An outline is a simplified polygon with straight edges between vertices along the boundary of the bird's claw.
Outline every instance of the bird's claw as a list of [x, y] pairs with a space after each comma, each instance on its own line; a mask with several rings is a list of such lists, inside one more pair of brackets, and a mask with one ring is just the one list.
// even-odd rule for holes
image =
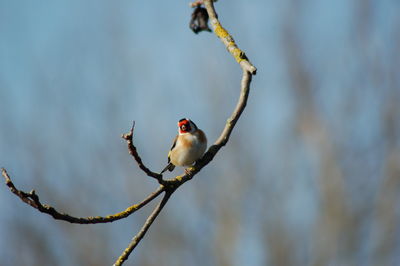
[[187, 175], [191, 175], [192, 173], [195, 169], [195, 167], [188, 167], [190, 168], [185, 168], [185, 172]]

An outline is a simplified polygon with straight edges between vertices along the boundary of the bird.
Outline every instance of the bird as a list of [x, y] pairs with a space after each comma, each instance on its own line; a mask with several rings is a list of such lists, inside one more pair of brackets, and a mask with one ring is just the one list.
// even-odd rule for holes
[[198, 128], [194, 122], [187, 118], [181, 118], [178, 123], [178, 134], [175, 138], [168, 154], [168, 165], [162, 170], [160, 174], [161, 174], [168, 170], [173, 171], [176, 166], [180, 166], [185, 167], [193, 165], [197, 160], [201, 158], [205, 151], [207, 147], [207, 139], [205, 134], [202, 130]]

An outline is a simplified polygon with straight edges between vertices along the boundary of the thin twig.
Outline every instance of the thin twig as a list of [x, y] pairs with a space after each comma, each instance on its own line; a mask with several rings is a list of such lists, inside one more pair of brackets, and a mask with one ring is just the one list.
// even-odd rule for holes
[[54, 219], [66, 221], [71, 223], [82, 224], [88, 224], [107, 223], [122, 219], [127, 217], [141, 208], [150, 202], [154, 199], [165, 190], [165, 186], [159, 186], [157, 190], [152, 193], [146, 198], [142, 202], [133, 205], [121, 212], [110, 215], [104, 217], [100, 216], [90, 217], [75, 217], [65, 213], [61, 213], [51, 206], [44, 204], [40, 203], [39, 197], [34, 190], [28, 193], [17, 189], [11, 180], [6, 170], [2, 167], [2, 174], [5, 179], [6, 185], [10, 188], [11, 192], [18, 196], [21, 200], [36, 209], [53, 217]]
[[128, 246], [117, 260], [114, 265], [119, 266], [123, 264], [128, 258], [131, 253], [134, 249], [139, 243], [142, 239], [158, 215], [169, 199], [172, 194], [174, 190], [170, 191], [171, 190], [167, 190], [161, 202], [157, 205], [153, 211], [149, 216], [144, 224], [140, 230], [133, 238]]
[[160, 184], [164, 184], [163, 183], [162, 175], [158, 173], [153, 172], [148, 168], [144, 165], [141, 158], [138, 153], [136, 148], [133, 144], [133, 134], [135, 125], [135, 121], [133, 121], [133, 124], [129, 133], [125, 134], [122, 135], [122, 138], [126, 140], [128, 146], [128, 150], [131, 156], [134, 158], [138, 165], [140, 169], [144, 171], [148, 176], [157, 179]]

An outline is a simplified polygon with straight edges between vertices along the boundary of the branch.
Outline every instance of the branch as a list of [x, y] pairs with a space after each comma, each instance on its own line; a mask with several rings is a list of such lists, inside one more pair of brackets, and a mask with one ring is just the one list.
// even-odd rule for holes
[[170, 190], [165, 192], [165, 194], [161, 202], [157, 205], [153, 211], [149, 216], [144, 224], [140, 230], [134, 237], [128, 246], [117, 260], [114, 265], [115, 266], [119, 266], [123, 264], [128, 258], [131, 253], [134, 249], [139, 243], [142, 239], [160, 212], [167, 202], [174, 191], [175, 190]]
[[255, 75], [257, 70], [249, 61], [247, 57], [243, 51], [239, 49], [235, 42], [233, 38], [227, 31], [227, 30], [222, 27], [219, 21], [215, 10], [213, 0], [203, 0], [204, 4], [206, 8], [212, 25], [214, 29], [215, 34], [218, 36], [235, 59], [240, 65], [244, 71], [247, 71], [254, 75]]
[[226, 145], [233, 130], [237, 122], [246, 106], [250, 90], [250, 84], [252, 80], [252, 75], [255, 75], [257, 70], [249, 61], [245, 55], [245, 53], [238, 48], [234, 41], [232, 36], [223, 28], [217, 18], [217, 15], [212, 0], [204, 0], [203, 2], [206, 8], [212, 23], [215, 33], [223, 42], [229, 51], [240, 65], [243, 71], [241, 83], [240, 94], [237, 105], [231, 115], [227, 120], [226, 124], [221, 134], [215, 143], [207, 151], [194, 167], [189, 168], [185, 175], [175, 177], [174, 179], [164, 180], [165, 184], [169, 184], [173, 186], [178, 187], [195, 176], [202, 168], [209, 164], [221, 148]]
[[252, 65], [243, 51], [239, 49], [231, 35], [223, 28], [217, 18], [213, 3], [216, 0], [199, 0], [193, 4], [198, 5], [204, 4], [206, 9], [215, 33], [221, 40], [232, 55], [242, 68], [243, 72], [240, 90], [240, 94], [237, 105], [229, 118], [221, 134], [214, 144], [210, 147], [200, 160], [196, 162], [195, 166], [185, 170], [185, 174], [168, 180], [163, 180], [161, 174], [153, 172], [144, 165], [133, 143], [133, 133], [135, 124], [134, 122], [129, 133], [121, 135], [127, 142], [129, 152], [135, 160], [140, 168], [149, 176], [157, 179], [160, 184], [159, 188], [140, 203], [129, 207], [124, 211], [104, 217], [97, 216], [95, 217], [77, 218], [57, 211], [52, 207], [41, 203], [34, 190], [29, 193], [16, 189], [5, 169], [2, 169], [2, 173], [11, 192], [18, 196], [21, 200], [42, 212], [50, 215], [55, 219], [67, 221], [73, 223], [85, 224], [104, 223], [115, 221], [126, 217], [144, 206], [154, 199], [163, 192], [165, 192], [164, 197], [149, 216], [139, 232], [135, 236], [114, 265], [120, 265], [127, 260], [130, 254], [143, 238], [151, 225], [176, 189], [183, 184], [194, 177], [201, 169], [210, 163], [221, 148], [226, 145], [237, 122], [246, 106], [249, 93], [252, 76], [256, 74], [257, 69]]
[[219, 146], [218, 150], [223, 146], [225, 146], [228, 141], [233, 129], [241, 115], [247, 104], [247, 100], [249, 95], [250, 85], [252, 79], [252, 75], [247, 71], [243, 71], [243, 73], [241, 83], [241, 90], [239, 99], [237, 104], [233, 112], [229, 118], [228, 119], [224, 129], [214, 145], [215, 145]]
[[[134, 237], [129, 245], [118, 259], [114, 265], [121, 265], [128, 257], [144, 236], [151, 225], [163, 207], [167, 202], [170, 196], [177, 188], [194, 177], [201, 169], [211, 162], [214, 157], [221, 148], [226, 145], [233, 130], [237, 122], [246, 106], [249, 94], [252, 75], [256, 74], [256, 69], [248, 60], [244, 53], [237, 47], [232, 38], [222, 26], [221, 26], [216, 18], [216, 13], [213, 5], [212, 0], [204, 0], [204, 3], [207, 9], [208, 14], [216, 26], [214, 26], [214, 30], [217, 36], [221, 38], [228, 49], [242, 67], [243, 73], [241, 83], [240, 94], [237, 105], [228, 120], [221, 134], [217, 140], [196, 164], [195, 166], [190, 168], [185, 171], [186, 174], [181, 176], [176, 176], [175, 178], [167, 180], [163, 180], [163, 183], [166, 187], [166, 193], [160, 204], [155, 208], [153, 212], [148, 218], [139, 233]], [[221, 31], [225, 37], [221, 37]]]
[[51, 206], [44, 204], [40, 203], [39, 197], [34, 190], [28, 193], [17, 189], [11, 180], [6, 170], [2, 167], [2, 174], [5, 179], [6, 185], [10, 188], [11, 192], [17, 196], [24, 202], [43, 213], [45, 213], [53, 217], [54, 219], [66, 221], [71, 223], [82, 224], [88, 224], [107, 223], [115, 221], [127, 217], [144, 206], [150, 202], [154, 199], [165, 190], [165, 186], [160, 186], [157, 190], [152, 193], [140, 203], [132, 205], [125, 210], [121, 212], [103, 217], [99, 216], [82, 218], [80, 217], [75, 217], [65, 213], [61, 213]]
[[133, 135], [135, 124], [135, 120], [129, 133], [125, 134], [122, 135], [122, 138], [126, 140], [128, 146], [128, 150], [130, 154], [136, 161], [140, 169], [144, 171], [148, 176], [157, 179], [160, 184], [164, 184], [163, 183], [162, 175], [158, 173], [153, 172], [143, 164], [142, 160], [139, 155], [136, 148], [133, 144]]

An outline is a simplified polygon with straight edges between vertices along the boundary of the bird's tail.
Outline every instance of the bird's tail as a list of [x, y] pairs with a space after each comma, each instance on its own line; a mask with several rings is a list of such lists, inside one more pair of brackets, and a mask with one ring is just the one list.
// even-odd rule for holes
[[161, 174], [168, 170], [171, 171], [173, 171], [175, 167], [176, 166], [171, 163], [170, 163], [161, 171], [160, 175]]

